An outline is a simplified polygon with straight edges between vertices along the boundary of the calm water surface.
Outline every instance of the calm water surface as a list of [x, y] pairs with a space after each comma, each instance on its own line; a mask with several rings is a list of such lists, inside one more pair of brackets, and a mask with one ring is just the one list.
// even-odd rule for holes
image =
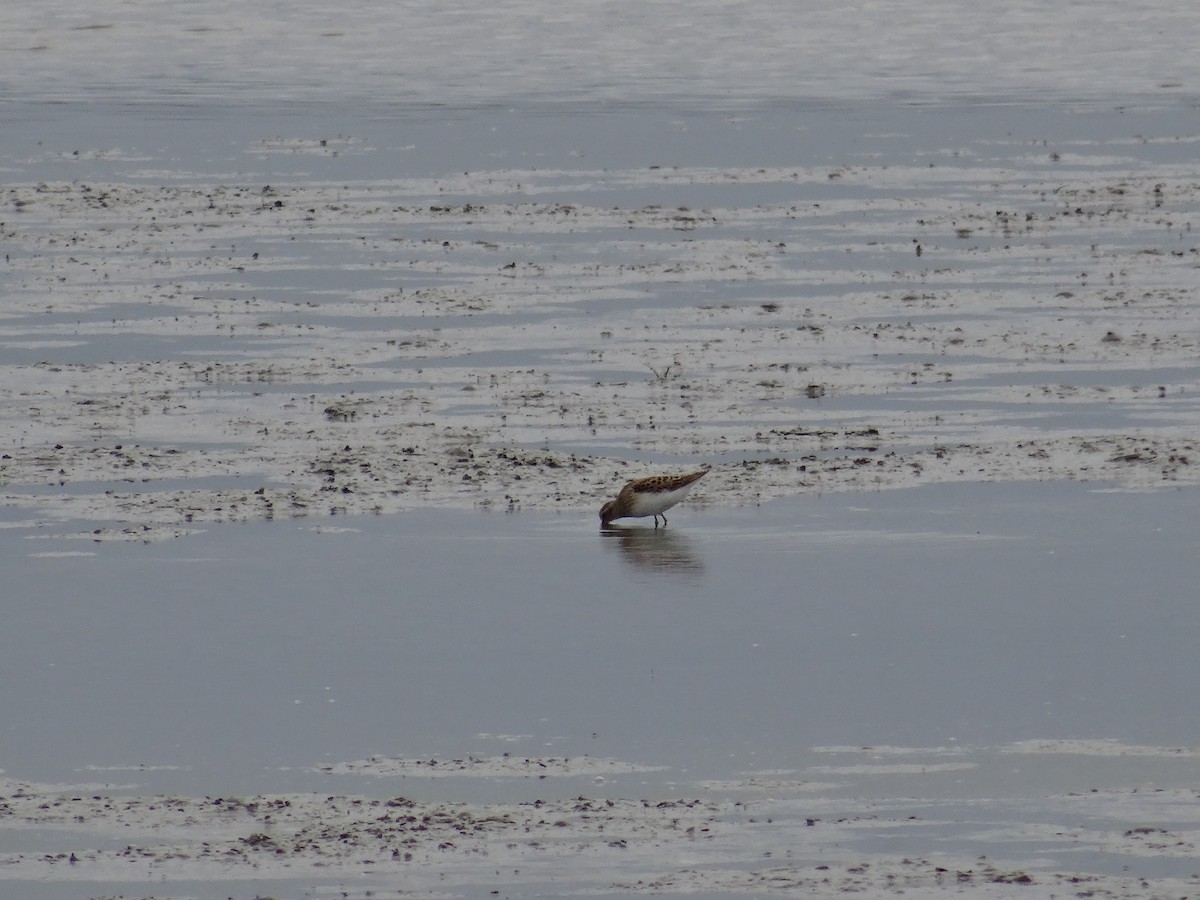
[[[1, 543], [8, 599], [0, 647], [2, 766], [14, 777], [52, 781], [137, 781], [163, 790], [256, 790], [311, 786], [320, 777], [294, 769], [380, 755], [406, 757], [516, 754], [608, 757], [665, 769], [627, 779], [680, 782], [811, 764], [814, 748], [841, 745], [998, 747], [1019, 740], [1115, 738], [1132, 744], [1191, 745], [1199, 740], [1191, 695], [1196, 625], [1195, 491], [1125, 494], [1068, 484], [941, 487], [856, 496], [807, 497], [749, 510], [678, 508], [669, 527], [600, 534], [590, 516], [447, 512], [342, 520], [343, 531], [304, 522], [222, 527], [165, 545], [89, 545], [20, 532]], [[121, 767], [165, 767], [132, 775]]]

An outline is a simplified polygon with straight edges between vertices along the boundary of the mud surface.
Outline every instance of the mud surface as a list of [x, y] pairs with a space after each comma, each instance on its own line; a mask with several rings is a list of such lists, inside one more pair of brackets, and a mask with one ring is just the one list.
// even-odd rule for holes
[[[692, 501], [719, 507], [814, 491], [871, 490], [942, 481], [1097, 479], [1140, 489], [1196, 480], [1200, 244], [1192, 227], [1200, 193], [1191, 158], [1194, 134], [1115, 134], [1105, 139], [977, 138], [887, 152], [847, 153], [840, 163], [782, 167], [662, 165], [616, 168], [503, 167], [436, 177], [353, 180], [354, 160], [390, 150], [357, 137], [259, 139], [239, 149], [255, 165], [295, 166], [311, 156], [345, 169], [346, 181], [294, 176], [272, 185], [160, 169], [163, 160], [119, 148], [93, 147], [23, 159], [2, 193], [5, 307], [0, 319], [0, 427], [8, 437], [0, 462], [3, 502], [37, 521], [83, 520], [94, 538], [160, 539], [206, 523], [451, 506], [590, 510], [628, 478], [707, 462], [716, 468]], [[21, 182], [20, 173], [57, 167], [124, 177]], [[778, 127], [776, 122], [732, 117], [716, 127], [735, 131]]]
[[[45, 878], [79, 897], [103, 884], [103, 896], [193, 896], [183, 884], [254, 885], [245, 896], [294, 896], [301, 885], [317, 882], [337, 896], [474, 896], [499, 891], [516, 895], [663, 893], [713, 895], [894, 896], [904, 893], [990, 897], [1066, 896], [1135, 897], [1186, 896], [1200, 887], [1193, 860], [1200, 833], [1194, 789], [1092, 789], [1029, 800], [858, 800], [845, 795], [871, 775], [908, 776], [927, 789], [955, 767], [970, 769], [1009, 755], [1117, 758], [1150, 755], [1195, 759], [1195, 749], [1124, 747], [1114, 742], [1044, 742], [989, 750], [956, 748], [826, 748], [847, 766], [831, 767], [844, 783], [808, 781], [813, 772], [766, 772], [720, 784], [707, 784], [687, 797], [640, 800], [588, 796], [491, 804], [432, 802], [374, 794], [293, 794], [250, 796], [130, 796], [93, 785], [62, 787], [5, 781], [0, 785], [0, 826], [10, 846], [28, 835], [39, 851], [0, 853], [0, 877], [30, 886]], [[464, 776], [464, 760], [393, 760], [391, 774], [445, 765], [451, 777], [512, 777], [509, 761], [476, 759]], [[558, 776], [573, 773], [570, 760], [525, 760]], [[579, 760], [579, 771], [589, 772], [615, 761]], [[175, 887], [150, 891], [132, 885], [166, 880]]]

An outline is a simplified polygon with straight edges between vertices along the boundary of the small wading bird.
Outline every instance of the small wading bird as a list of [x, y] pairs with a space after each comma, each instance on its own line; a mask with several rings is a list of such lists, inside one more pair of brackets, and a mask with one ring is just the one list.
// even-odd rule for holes
[[600, 511], [601, 527], [608, 527], [614, 519], [653, 516], [656, 529], [661, 516], [664, 527], [667, 523], [665, 511], [678, 503], [686, 497], [693, 483], [705, 475], [709, 470], [703, 469], [688, 474], [672, 476], [660, 475], [633, 480], [624, 485], [615, 499], [605, 503]]

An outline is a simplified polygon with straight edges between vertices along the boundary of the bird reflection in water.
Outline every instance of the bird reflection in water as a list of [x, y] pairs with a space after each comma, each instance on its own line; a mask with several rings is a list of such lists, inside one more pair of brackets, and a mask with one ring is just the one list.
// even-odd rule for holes
[[600, 531], [609, 546], [615, 544], [623, 561], [638, 569], [654, 571], [702, 572], [704, 566], [691, 541], [678, 533], [667, 529], [652, 529], [641, 527], [623, 527], [610, 525]]

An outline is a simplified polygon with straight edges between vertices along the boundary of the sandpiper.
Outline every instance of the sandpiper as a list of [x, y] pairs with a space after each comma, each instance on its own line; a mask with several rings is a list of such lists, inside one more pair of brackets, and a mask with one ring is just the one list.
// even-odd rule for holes
[[710, 471], [703, 469], [688, 474], [678, 475], [659, 475], [632, 480], [623, 486], [616, 499], [605, 503], [600, 512], [601, 526], [608, 527], [613, 520], [621, 518], [653, 516], [656, 529], [661, 516], [664, 527], [667, 523], [665, 511], [678, 503], [686, 497], [693, 483]]

